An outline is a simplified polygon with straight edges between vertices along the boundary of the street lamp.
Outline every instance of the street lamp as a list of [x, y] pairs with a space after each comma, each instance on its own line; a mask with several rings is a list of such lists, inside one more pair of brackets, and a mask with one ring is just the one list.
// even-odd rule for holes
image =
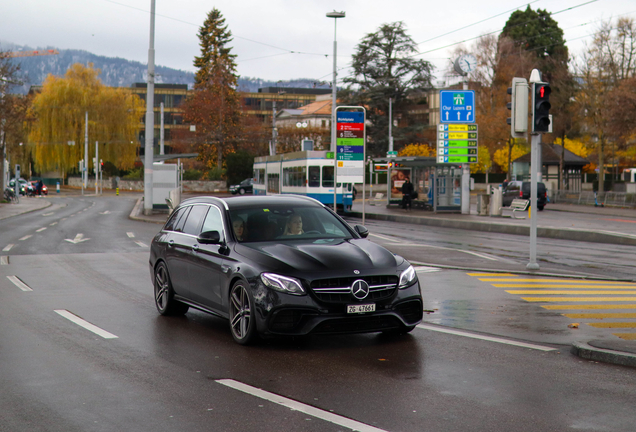
[[[345, 18], [345, 12], [338, 12], [334, 11], [326, 14], [327, 18], [334, 18], [334, 33], [333, 56], [333, 70], [332, 93], [332, 108], [331, 131], [331, 151], [336, 152], [336, 95], [337, 91], [336, 88], [337, 64], [337, 60], [336, 23], [338, 18]], [[335, 178], [334, 180], [334, 192], [335, 190]]]

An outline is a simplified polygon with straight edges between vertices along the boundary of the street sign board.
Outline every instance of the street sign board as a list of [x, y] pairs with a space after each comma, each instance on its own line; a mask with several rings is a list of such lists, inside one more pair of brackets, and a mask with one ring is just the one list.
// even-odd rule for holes
[[437, 149], [438, 163], [476, 163], [478, 152], [478, 125], [469, 123], [461, 123], [457, 124], [438, 124], [438, 134]]
[[365, 111], [349, 111], [339, 110], [343, 107], [336, 107], [336, 161], [337, 167], [336, 174], [338, 183], [362, 183], [364, 179], [365, 122]]
[[438, 132], [478, 132], [478, 124], [438, 124]]
[[442, 90], [440, 93], [440, 123], [473, 123], [476, 121], [475, 116], [475, 93], [471, 90]]
[[387, 153], [387, 157], [397, 157], [398, 152], [396, 151], [388, 151]]
[[466, 163], [477, 163], [477, 156], [438, 156], [438, 163], [439, 163], [461, 164]]

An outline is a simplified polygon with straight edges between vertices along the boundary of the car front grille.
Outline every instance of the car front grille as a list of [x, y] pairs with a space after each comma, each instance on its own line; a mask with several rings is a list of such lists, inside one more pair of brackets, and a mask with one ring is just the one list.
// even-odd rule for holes
[[[323, 302], [341, 304], [354, 302], [364, 302], [371, 301], [375, 302], [391, 298], [395, 293], [397, 289], [398, 277], [394, 275], [380, 275], [378, 276], [350, 277], [323, 279], [311, 281], [310, 287], [317, 299]], [[369, 293], [367, 297], [362, 300], [356, 299], [351, 293], [351, 287], [354, 282], [360, 279], [364, 280], [369, 286]]]
[[401, 324], [398, 318], [394, 316], [387, 315], [383, 316], [364, 316], [327, 320], [320, 323], [311, 333], [318, 334], [341, 333], [347, 333], [370, 332], [388, 330], [400, 328]]

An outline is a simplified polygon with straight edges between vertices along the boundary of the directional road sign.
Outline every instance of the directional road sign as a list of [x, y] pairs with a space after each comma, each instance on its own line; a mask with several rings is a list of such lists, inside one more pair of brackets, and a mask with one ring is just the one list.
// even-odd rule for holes
[[365, 135], [365, 111], [340, 111], [341, 106], [336, 108], [336, 144], [337, 182], [346, 183], [362, 183], [364, 174], [364, 157]]
[[438, 124], [438, 136], [437, 147], [438, 163], [476, 163], [478, 152], [478, 124], [465, 124]]
[[460, 164], [467, 163], [477, 163], [477, 156], [438, 156], [438, 163]]
[[471, 90], [442, 90], [440, 93], [440, 123], [475, 123], [475, 93]]

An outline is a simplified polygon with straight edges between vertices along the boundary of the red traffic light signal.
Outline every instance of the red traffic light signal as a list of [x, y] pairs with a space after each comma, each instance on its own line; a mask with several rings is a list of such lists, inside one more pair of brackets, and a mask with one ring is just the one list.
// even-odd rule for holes
[[533, 113], [532, 132], [548, 132], [550, 128], [550, 120], [549, 113], [551, 106], [549, 99], [551, 92], [551, 88], [549, 83], [544, 83], [541, 82], [537, 83], [533, 83], [533, 96], [532, 105]]

